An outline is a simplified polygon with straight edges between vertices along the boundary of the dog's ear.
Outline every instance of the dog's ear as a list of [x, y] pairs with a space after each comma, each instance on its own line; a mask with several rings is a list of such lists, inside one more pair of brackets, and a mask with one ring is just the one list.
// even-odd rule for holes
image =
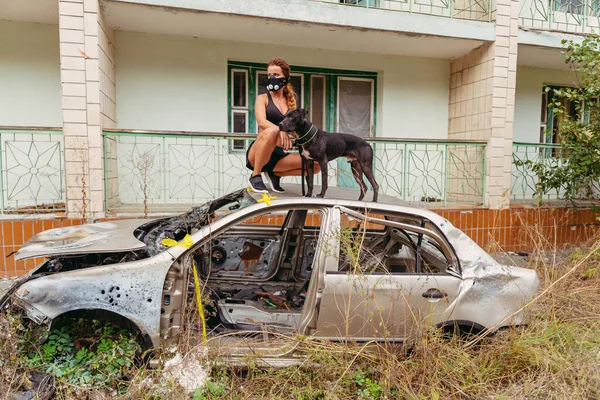
[[307, 113], [306, 109], [302, 108], [300, 109], [299, 109], [301, 117], [304, 118], [306, 118], [307, 114]]

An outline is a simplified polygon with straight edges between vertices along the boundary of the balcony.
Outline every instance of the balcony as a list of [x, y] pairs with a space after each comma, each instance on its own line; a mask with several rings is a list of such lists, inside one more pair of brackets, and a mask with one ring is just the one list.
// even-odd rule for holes
[[348, 6], [386, 10], [451, 18], [481, 21], [491, 21], [492, 0], [486, 0], [480, 1], [474, 0], [305, 0], [324, 3], [331, 3], [343, 6]]
[[[256, 135], [171, 132], [163, 131], [137, 132], [118, 130], [105, 130], [104, 135], [105, 190], [107, 210], [120, 213], [134, 212], [139, 213], [146, 203], [148, 212], [172, 212], [189, 208], [246, 186], [251, 171], [245, 167], [245, 152], [233, 149], [233, 140], [239, 147], [240, 141], [253, 140]], [[480, 205], [484, 203], [485, 164], [486, 142], [432, 141], [373, 138], [369, 140], [375, 151], [374, 174], [381, 187], [380, 192], [424, 206], [438, 207], [456, 204], [467, 205]], [[358, 188], [344, 158], [330, 163], [328, 186], [351, 187]], [[298, 177], [284, 179], [284, 183], [301, 183]], [[320, 174], [315, 177], [315, 184], [320, 185]]]
[[581, 34], [597, 33], [600, 29], [600, 0], [522, 0], [519, 15], [519, 22], [520, 26], [537, 29], [551, 30]]
[[118, 31], [128, 31], [164, 35], [171, 35], [232, 42], [257, 43], [295, 48], [313, 48], [363, 53], [451, 59], [461, 56], [495, 38], [494, 24], [490, 23], [492, 12], [491, 0], [345, 0], [341, 3], [333, 0], [220, 0], [207, 1], [172, 0], [105, 0], [104, 9], [108, 22]]
[[[245, 166], [245, 152], [233, 148], [234, 142], [254, 140], [255, 134], [241, 134], [156, 131], [105, 130], [104, 135], [104, 176], [106, 211], [121, 213], [141, 213], [145, 201], [151, 212], [177, 212], [246, 186], [250, 171]], [[375, 150], [375, 176], [381, 187], [381, 192], [424, 207], [465, 206], [479, 206], [485, 203], [486, 142], [374, 138], [368, 140]], [[1, 127], [0, 135], [0, 216], [64, 212], [65, 208], [65, 182], [63, 164], [63, 141], [61, 130], [57, 128], [15, 128]], [[551, 166], [563, 161], [560, 146], [535, 143], [515, 143], [513, 145], [513, 161], [511, 191], [511, 203], [530, 203], [534, 198], [538, 178], [533, 170], [523, 162], [541, 160]], [[344, 160], [330, 163], [329, 186], [357, 188]], [[552, 201], [561, 199], [564, 191], [553, 191], [540, 200]], [[284, 182], [300, 183], [299, 177], [285, 178]], [[321, 180], [318, 174], [314, 183], [319, 185]]]

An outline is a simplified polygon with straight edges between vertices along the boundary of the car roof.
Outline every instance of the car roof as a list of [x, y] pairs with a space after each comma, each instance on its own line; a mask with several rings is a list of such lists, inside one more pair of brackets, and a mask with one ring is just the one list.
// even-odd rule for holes
[[[358, 201], [359, 189], [344, 188], [332, 187], [328, 189], [323, 199], [314, 197], [308, 198], [302, 196], [301, 184], [286, 184], [281, 186], [285, 189], [285, 193], [270, 193], [269, 197], [275, 200], [271, 204], [277, 204], [277, 202], [292, 204], [318, 205], [333, 206], [338, 205], [350, 207], [357, 207], [382, 210], [417, 215], [429, 219], [438, 223], [442, 223], [447, 220], [433, 211], [425, 208], [419, 205], [413, 205], [409, 202], [395, 197], [379, 193], [378, 202], [375, 203], [371, 201], [373, 194], [370, 190], [365, 196], [366, 201]], [[264, 194], [249, 191], [250, 196], [260, 202]], [[315, 185], [313, 195], [320, 192], [320, 186]]]
[[[359, 188], [349, 188], [329, 187], [325, 195], [325, 199], [332, 199], [348, 201], [357, 201], [360, 194]], [[271, 197], [275, 196], [280, 199], [302, 198], [302, 184], [282, 184], [282, 188], [286, 189], [284, 193], [268, 193]], [[403, 206], [408, 207], [416, 207], [409, 202], [395, 197], [380, 193], [379, 192], [377, 204], [386, 204]], [[370, 203], [373, 196], [373, 191], [368, 191], [364, 199], [360, 202]], [[321, 185], [315, 185], [313, 191], [313, 196], [321, 192]], [[251, 195], [256, 199], [260, 199], [263, 195], [260, 193], [251, 192]], [[305, 190], [307, 189], [305, 184]]]

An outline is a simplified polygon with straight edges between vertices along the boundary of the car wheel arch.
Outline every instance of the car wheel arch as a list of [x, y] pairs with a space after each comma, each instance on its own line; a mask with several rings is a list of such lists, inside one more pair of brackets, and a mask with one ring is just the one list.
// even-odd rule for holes
[[456, 333], [457, 329], [460, 335], [475, 336], [483, 333], [487, 331], [486, 327], [480, 324], [473, 321], [467, 320], [451, 320], [442, 322], [436, 325], [436, 328], [441, 330], [445, 333], [449, 333], [451, 334]]
[[64, 321], [71, 318], [81, 318], [89, 320], [96, 320], [104, 322], [109, 322], [122, 328], [126, 328], [140, 335], [142, 339], [140, 344], [143, 346], [143, 350], [145, 351], [154, 347], [154, 345], [149, 334], [139, 327], [140, 326], [130, 319], [118, 313], [112, 311], [101, 309], [77, 309], [73, 310], [67, 311], [53, 318], [49, 326], [49, 330], [62, 327], [63, 320]]

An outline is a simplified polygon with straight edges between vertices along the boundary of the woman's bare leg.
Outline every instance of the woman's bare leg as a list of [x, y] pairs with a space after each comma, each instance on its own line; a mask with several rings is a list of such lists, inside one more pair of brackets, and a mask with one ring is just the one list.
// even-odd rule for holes
[[[276, 176], [301, 176], [302, 162], [301, 156], [296, 153], [287, 156], [281, 159], [277, 163], [274, 168], [274, 172]], [[314, 174], [320, 173], [320, 167], [318, 163], [314, 163]], [[307, 174], [306, 169], [303, 174], [305, 175]]]
[[257, 139], [250, 150], [248, 156], [249, 161], [254, 168], [252, 176], [260, 175], [265, 164], [267, 164], [278, 142], [279, 136], [279, 127], [274, 126], [264, 130], [257, 135]]

